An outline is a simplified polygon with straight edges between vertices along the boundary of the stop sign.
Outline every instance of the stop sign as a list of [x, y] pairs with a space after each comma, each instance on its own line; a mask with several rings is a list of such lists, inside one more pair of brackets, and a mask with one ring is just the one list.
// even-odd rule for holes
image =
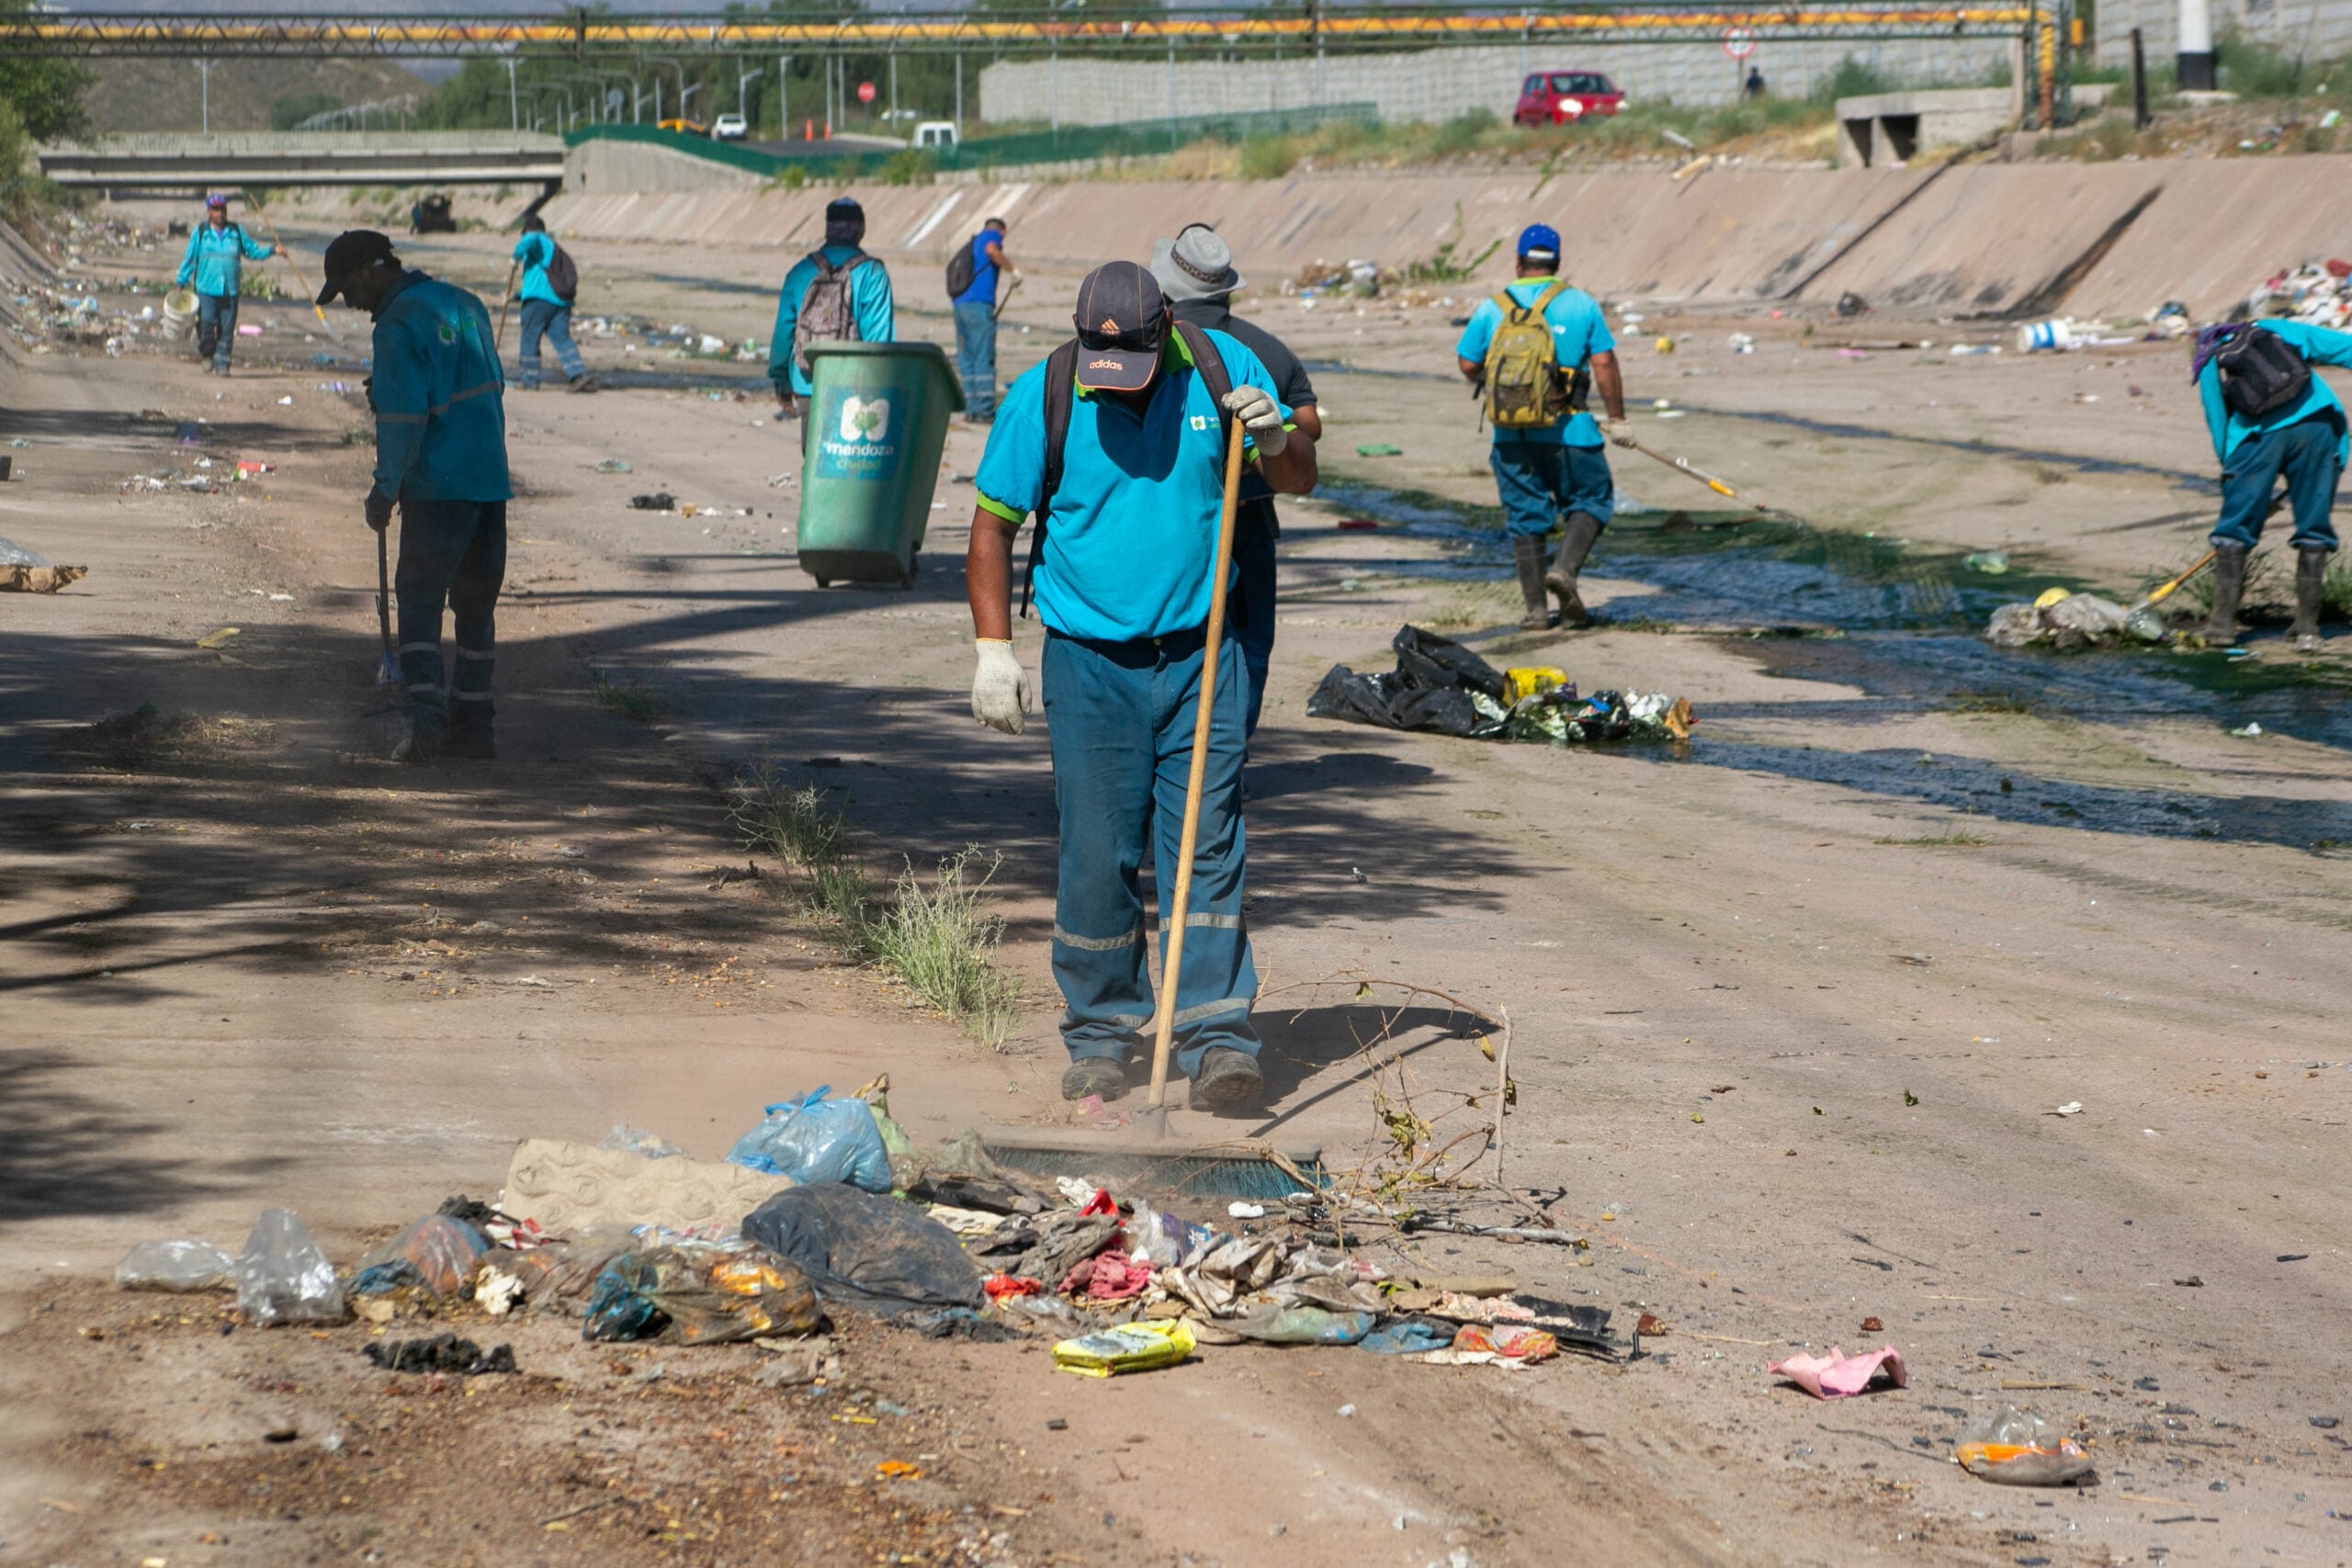
[[876, 96], [876, 88], [871, 81], [859, 83], [856, 92], [861, 103], [871, 104]]

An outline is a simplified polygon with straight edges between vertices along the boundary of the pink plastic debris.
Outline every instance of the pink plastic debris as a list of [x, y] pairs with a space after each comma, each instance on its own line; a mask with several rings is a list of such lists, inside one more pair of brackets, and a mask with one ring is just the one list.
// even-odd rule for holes
[[1791, 1381], [1816, 1397], [1827, 1400], [1862, 1393], [1883, 1370], [1886, 1387], [1902, 1388], [1907, 1381], [1901, 1353], [1890, 1345], [1878, 1350], [1850, 1357], [1834, 1346], [1826, 1357], [1801, 1353], [1770, 1365], [1767, 1371]]

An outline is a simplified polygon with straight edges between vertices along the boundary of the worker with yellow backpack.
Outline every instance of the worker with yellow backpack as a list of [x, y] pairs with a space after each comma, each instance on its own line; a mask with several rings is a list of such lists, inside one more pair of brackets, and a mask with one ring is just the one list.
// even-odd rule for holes
[[[1485, 418], [1495, 429], [1489, 464], [1497, 479], [1525, 609], [1520, 626], [1525, 630], [1544, 630], [1553, 625], [1545, 591], [1558, 597], [1561, 625], [1582, 627], [1591, 619], [1578, 594], [1577, 574], [1613, 510], [1613, 483], [1602, 440], [1633, 445], [1612, 337], [1594, 299], [1558, 278], [1561, 247], [1555, 230], [1534, 223], [1518, 237], [1518, 279], [1475, 310], [1457, 345], [1458, 368], [1483, 398]], [[1546, 572], [1545, 542], [1555, 525], [1564, 530], [1558, 555]], [[1599, 390], [1607, 416], [1599, 423], [1585, 410], [1589, 392]]]

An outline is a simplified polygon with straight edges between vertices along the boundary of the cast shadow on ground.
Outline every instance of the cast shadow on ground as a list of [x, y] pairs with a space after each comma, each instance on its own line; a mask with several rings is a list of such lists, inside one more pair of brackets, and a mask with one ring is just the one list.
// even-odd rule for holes
[[190, 1161], [154, 1155], [148, 1142], [169, 1129], [160, 1122], [124, 1116], [109, 1105], [78, 1093], [63, 1080], [80, 1066], [60, 1051], [12, 1045], [0, 1054], [0, 1224], [63, 1216], [133, 1214], [179, 1207], [191, 1198], [223, 1190], [220, 1176], [232, 1173], [241, 1180], [264, 1178], [282, 1162], [268, 1156], [208, 1164], [200, 1176]]
[[[1283, 1106], [1280, 1113], [1259, 1123], [1258, 1133], [1272, 1133], [1326, 1100], [1358, 1088], [1371, 1077], [1374, 1060], [1410, 1062], [1417, 1082], [1441, 1077], [1470, 1093], [1492, 1085], [1493, 1072], [1471, 1043], [1494, 1031], [1493, 1023], [1476, 1014], [1427, 1003], [1385, 1007], [1367, 1001], [1283, 1009], [1278, 997], [1262, 1001], [1252, 1019], [1261, 1038], [1261, 1068], [1265, 1079], [1264, 1102]], [[1463, 1043], [1453, 1054], [1460, 1062], [1429, 1053], [1448, 1043]]]

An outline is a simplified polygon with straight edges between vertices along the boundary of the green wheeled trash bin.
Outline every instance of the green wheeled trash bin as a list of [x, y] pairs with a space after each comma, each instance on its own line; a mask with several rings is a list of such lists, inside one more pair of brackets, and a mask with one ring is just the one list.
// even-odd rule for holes
[[808, 351], [811, 377], [797, 539], [798, 564], [823, 588], [836, 581], [913, 583], [916, 556], [924, 537], [950, 415], [965, 407], [959, 378], [940, 347], [931, 344], [876, 344], [846, 341], [815, 344]]

